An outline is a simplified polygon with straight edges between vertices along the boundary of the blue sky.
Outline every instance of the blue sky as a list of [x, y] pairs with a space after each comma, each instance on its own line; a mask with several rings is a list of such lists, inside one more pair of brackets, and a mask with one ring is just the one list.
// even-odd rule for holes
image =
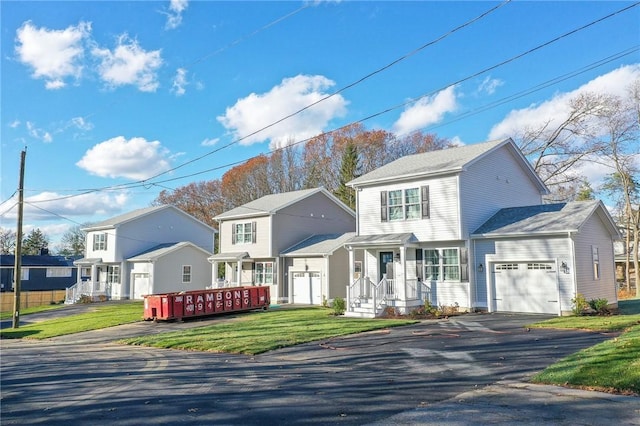
[[[514, 1], [510, 2], [402, 1], [231, 2], [185, 1], [1, 1], [1, 19], [0, 226], [15, 229], [15, 192], [18, 186], [20, 152], [26, 147], [24, 232], [38, 227], [55, 242], [72, 225], [101, 220], [136, 208], [148, 206], [161, 190], [221, 177], [229, 165], [286, 144], [361, 120], [368, 129], [384, 129], [401, 134], [421, 129], [466, 145], [512, 134], [518, 128], [561, 116], [568, 98], [586, 89], [621, 94], [631, 80], [640, 77], [640, 7], [631, 2], [599, 1]], [[268, 126], [337, 91], [335, 95], [276, 125]], [[609, 170], [583, 170], [595, 182]]]

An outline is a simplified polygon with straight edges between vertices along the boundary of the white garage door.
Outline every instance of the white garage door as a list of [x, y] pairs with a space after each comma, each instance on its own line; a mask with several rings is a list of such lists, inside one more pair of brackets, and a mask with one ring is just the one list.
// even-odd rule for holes
[[134, 290], [133, 299], [143, 299], [143, 295], [151, 294], [149, 274], [143, 273], [134, 273], [133, 276], [133, 282]]
[[293, 303], [322, 305], [321, 284], [320, 273], [316, 272], [295, 272], [293, 279]]
[[527, 263], [494, 263], [494, 307], [496, 311], [513, 312], [558, 314], [558, 306], [557, 276], [554, 263], [546, 262], [531, 262]]

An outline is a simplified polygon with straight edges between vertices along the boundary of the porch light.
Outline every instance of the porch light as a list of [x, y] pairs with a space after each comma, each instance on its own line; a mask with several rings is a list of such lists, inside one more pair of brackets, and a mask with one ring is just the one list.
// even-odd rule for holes
[[482, 263], [481, 262], [478, 266], [478, 272], [482, 273], [483, 271], [484, 273], [484, 267]]
[[396, 253], [395, 254], [395, 261], [399, 262], [400, 260], [400, 253], [398, 252]]
[[564, 260], [561, 264], [562, 271], [566, 274], [570, 273], [569, 272], [569, 268], [568, 265]]

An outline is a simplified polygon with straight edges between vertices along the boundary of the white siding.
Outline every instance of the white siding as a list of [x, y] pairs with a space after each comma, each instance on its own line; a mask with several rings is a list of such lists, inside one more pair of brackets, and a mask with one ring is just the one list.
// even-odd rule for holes
[[[86, 238], [86, 253], [85, 257], [90, 258], [102, 258], [103, 262], [108, 263], [112, 263], [121, 260], [116, 258], [116, 231], [113, 229], [107, 229], [109, 230], [93, 231], [88, 232]], [[94, 235], [101, 234], [107, 233], [107, 250], [93, 250]]]
[[441, 306], [448, 307], [457, 306], [462, 309], [466, 309], [470, 307], [468, 306], [469, 296], [469, 282], [442, 282], [432, 283], [426, 282], [431, 288], [431, 303], [435, 306]]
[[520, 206], [537, 205], [542, 203], [542, 196], [530, 177], [522, 168], [511, 151], [505, 146], [474, 162], [460, 176], [460, 183], [463, 238], [468, 238], [468, 234], [474, 231], [501, 208]]
[[[592, 299], [605, 298], [611, 303], [617, 303], [617, 293], [615, 281], [615, 269], [613, 249], [613, 244], [610, 236], [597, 215], [592, 215], [583, 226], [575, 237], [575, 246], [576, 266], [575, 271], [577, 278], [577, 291], [583, 295], [588, 301]], [[592, 250], [594, 246], [598, 248], [600, 275], [599, 279], [594, 278]]]
[[[380, 186], [363, 188], [359, 195], [359, 208], [358, 215], [360, 235], [370, 235], [394, 233], [407, 233], [411, 232], [421, 241], [446, 240], [455, 240], [460, 238], [457, 176], [449, 176]], [[395, 221], [381, 222], [381, 191], [395, 190], [413, 188], [418, 188], [422, 186], [429, 186], [430, 215], [429, 219], [419, 219], [403, 221]]]
[[[556, 262], [559, 266], [564, 260], [570, 266], [568, 275], [558, 270], [558, 277], [560, 292], [560, 310], [565, 311], [571, 311], [571, 300], [574, 296], [574, 280], [571, 253], [571, 243], [568, 236], [552, 236], [536, 238], [511, 238], [495, 240], [477, 240], [475, 244], [475, 259], [472, 266], [476, 275], [473, 297], [474, 306], [488, 308], [488, 280], [492, 280], [491, 264], [497, 262], [538, 262], [549, 261]], [[483, 263], [484, 273], [478, 273], [477, 267], [479, 263]]]

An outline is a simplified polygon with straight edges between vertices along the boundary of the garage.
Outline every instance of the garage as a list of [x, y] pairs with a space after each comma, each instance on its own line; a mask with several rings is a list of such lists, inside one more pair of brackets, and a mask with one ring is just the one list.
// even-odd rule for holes
[[321, 276], [319, 272], [295, 272], [293, 275], [293, 303], [321, 305], [322, 304], [321, 281]]
[[493, 264], [494, 290], [494, 311], [512, 312], [558, 314], [559, 310], [558, 300], [557, 277], [555, 262], [515, 262], [511, 263], [506, 262]]
[[149, 274], [145, 273], [133, 273], [133, 285], [134, 289], [133, 298], [137, 300], [142, 299], [144, 295], [150, 294], [152, 293], [150, 283]]

